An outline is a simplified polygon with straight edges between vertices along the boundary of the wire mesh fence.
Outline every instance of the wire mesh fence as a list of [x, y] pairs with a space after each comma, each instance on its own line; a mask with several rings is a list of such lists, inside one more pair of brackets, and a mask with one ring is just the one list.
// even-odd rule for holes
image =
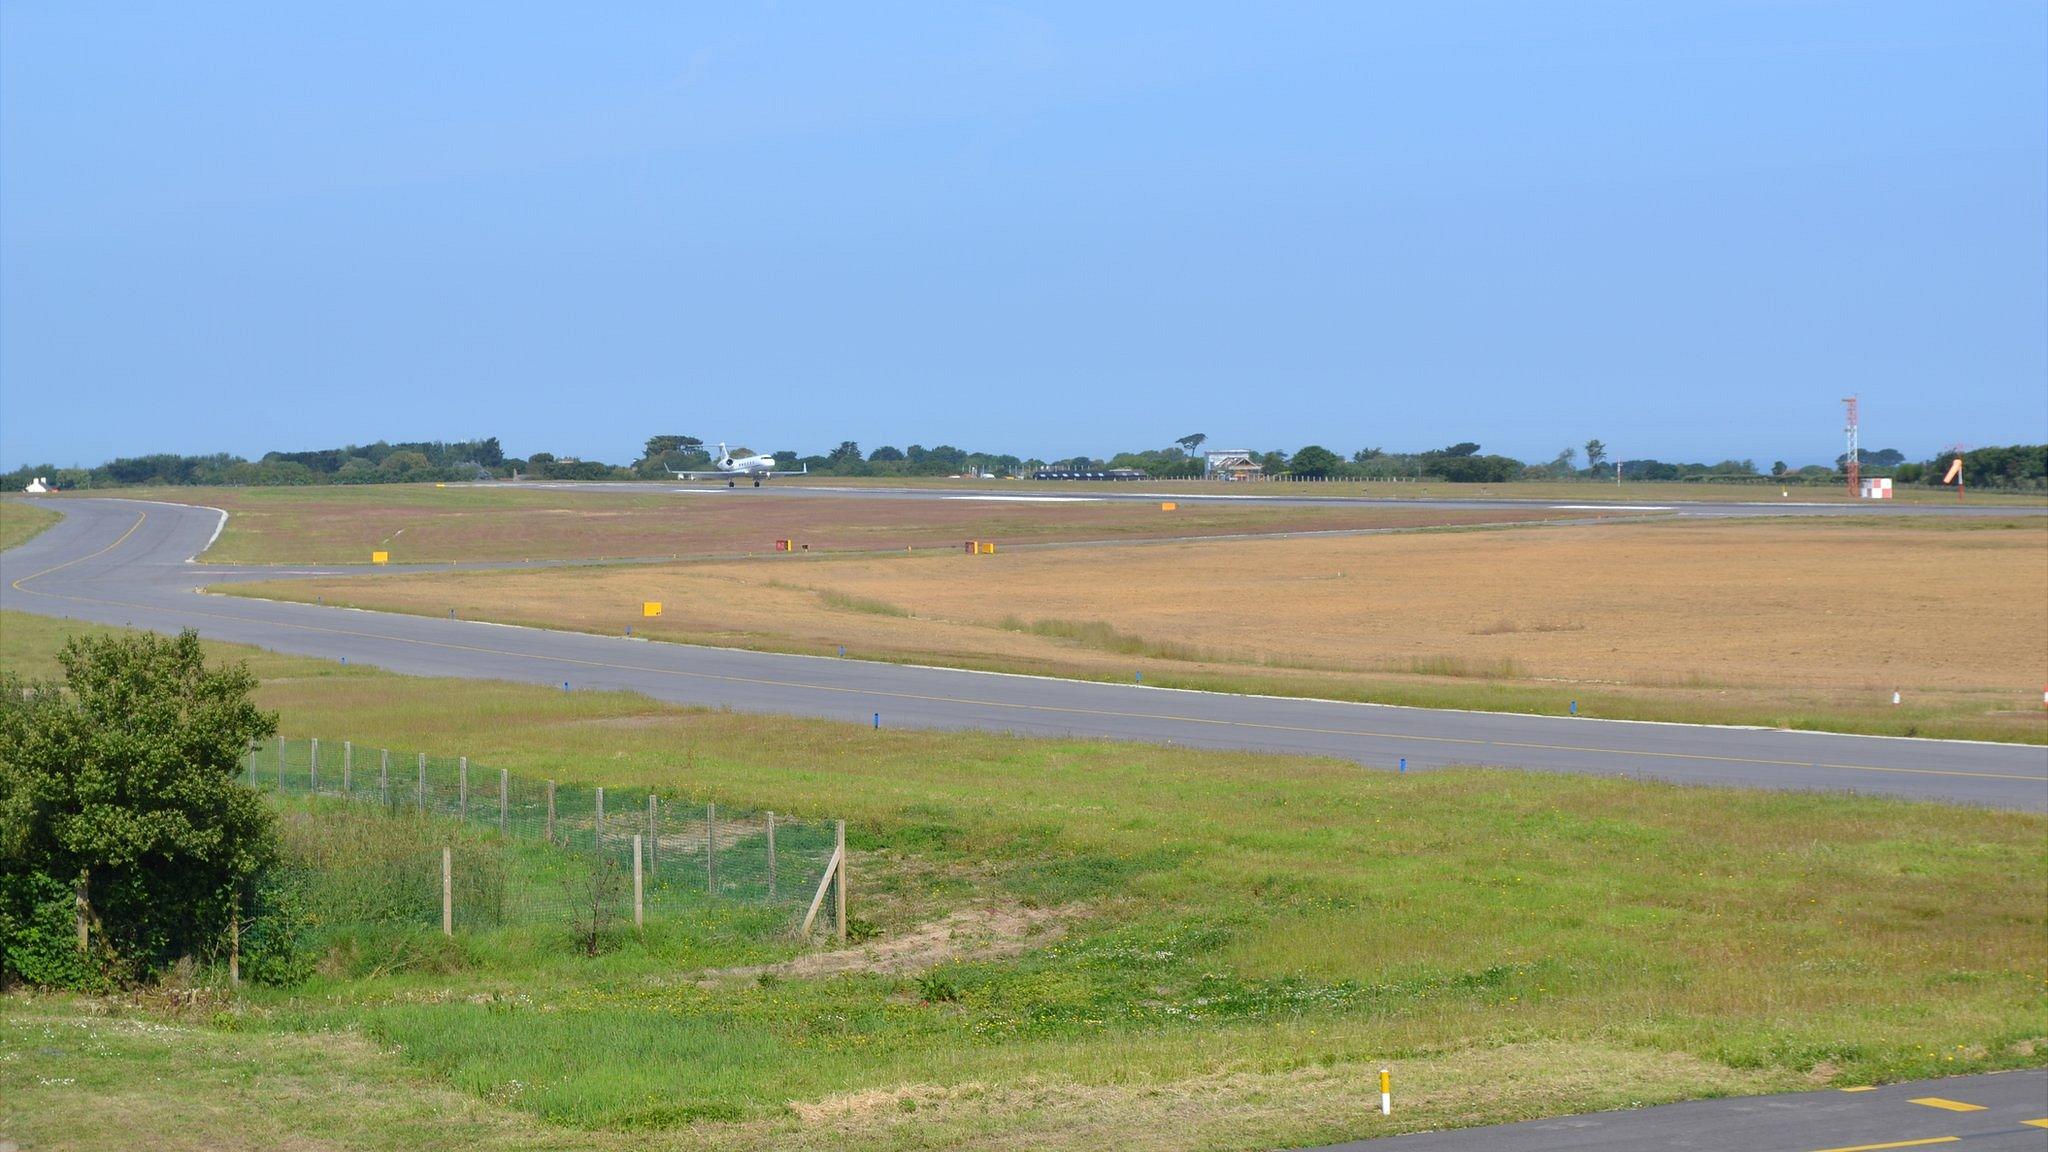
[[749, 916], [763, 928], [828, 926], [845, 937], [844, 824], [836, 820], [798, 820], [770, 811], [728, 809], [663, 790], [621, 790], [525, 777], [453, 757], [361, 747], [345, 741], [273, 739], [251, 747], [245, 767], [247, 783], [261, 790], [315, 799], [284, 814], [301, 862], [297, 882], [310, 916], [326, 926], [434, 924], [449, 932], [538, 924], [571, 925], [580, 933], [694, 915]]

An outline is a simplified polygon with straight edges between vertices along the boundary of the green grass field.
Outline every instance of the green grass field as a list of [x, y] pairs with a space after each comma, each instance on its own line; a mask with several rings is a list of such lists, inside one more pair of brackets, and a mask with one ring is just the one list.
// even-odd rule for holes
[[[554, 779], [674, 787], [719, 803], [849, 819], [855, 916], [872, 923], [879, 956], [953, 911], [1009, 913], [1038, 927], [1005, 948], [957, 942], [829, 979], [787, 976], [703, 983], [703, 968], [797, 957], [803, 948], [740, 912], [663, 928], [592, 961], [543, 925], [392, 943], [392, 957], [334, 956], [305, 988], [102, 1000], [19, 996], [0, 1003], [0, 1134], [36, 1146], [125, 1148], [144, 1130], [157, 1148], [321, 1147], [1265, 1148], [1693, 1097], [2041, 1064], [2048, 1056], [2048, 817], [1931, 805], [1478, 771], [1393, 775], [1329, 761], [967, 733], [920, 733], [668, 707], [640, 697], [418, 678], [221, 647], [250, 661], [287, 734], [429, 750]], [[0, 613], [0, 665], [43, 675], [68, 624]], [[1375, 1115], [1379, 1066], [1395, 1068], [1398, 1106], [1391, 1122]]]
[[12, 499], [0, 500], [0, 551], [22, 544], [58, 521], [60, 517], [57, 513]]

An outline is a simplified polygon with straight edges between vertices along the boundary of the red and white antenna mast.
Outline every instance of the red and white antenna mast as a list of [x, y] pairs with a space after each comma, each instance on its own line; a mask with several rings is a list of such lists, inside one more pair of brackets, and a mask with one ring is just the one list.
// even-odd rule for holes
[[1858, 397], [1854, 395], [1843, 399], [1846, 409], [1846, 428], [1847, 453], [1845, 458], [1848, 492], [1853, 499], [1859, 495], [1860, 485], [1860, 460], [1858, 418]]

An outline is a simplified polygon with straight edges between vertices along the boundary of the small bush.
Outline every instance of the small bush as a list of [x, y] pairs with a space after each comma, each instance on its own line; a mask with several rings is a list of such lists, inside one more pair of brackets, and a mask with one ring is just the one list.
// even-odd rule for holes
[[75, 894], [68, 885], [39, 872], [0, 874], [0, 988], [16, 982], [45, 987], [90, 991], [101, 990], [105, 984], [100, 968], [77, 947]]
[[313, 974], [316, 956], [312, 938], [313, 921], [309, 915], [307, 898], [310, 876], [299, 869], [277, 868], [267, 875], [256, 896], [254, 916], [241, 933], [241, 969], [244, 977], [256, 983], [290, 988], [303, 983]]
[[960, 997], [960, 988], [951, 976], [943, 970], [933, 970], [917, 977], [917, 985], [920, 997], [927, 1002], [938, 1003], [956, 1002]]

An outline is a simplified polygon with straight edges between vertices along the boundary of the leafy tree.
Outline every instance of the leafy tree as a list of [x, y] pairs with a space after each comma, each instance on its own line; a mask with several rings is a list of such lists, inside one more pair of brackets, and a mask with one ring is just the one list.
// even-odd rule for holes
[[1787, 474], [1788, 466], [1785, 461], [1779, 460], [1773, 463], [1771, 470], [1771, 475], [1777, 477], [1781, 477]]
[[1327, 476], [1341, 467], [1342, 461], [1335, 453], [1319, 445], [1308, 445], [1295, 453], [1290, 463], [1290, 469], [1294, 474], [1315, 477]]
[[645, 444], [642, 459], [657, 459], [667, 454], [702, 447], [703, 443], [700, 439], [685, 435], [657, 435], [649, 437]]
[[365, 457], [354, 457], [345, 462], [335, 474], [335, 478], [338, 482], [351, 483], [365, 483], [378, 480], [379, 468]]
[[[1904, 453], [1896, 449], [1871, 450], [1858, 448], [1858, 461], [1864, 468], [1889, 469], [1894, 468], [1905, 461]], [[1837, 469], [1846, 468], [1847, 453], [1836, 456]]]
[[380, 472], [392, 476], [409, 476], [429, 470], [432, 466], [427, 457], [422, 453], [415, 451], [395, 451], [384, 457], [378, 466]]
[[857, 462], [861, 460], [861, 452], [857, 442], [849, 440], [840, 443], [838, 447], [832, 450], [825, 459], [834, 466], [850, 462]]
[[901, 462], [905, 460], [905, 455], [903, 451], [892, 446], [885, 445], [874, 450], [868, 457], [869, 463], [884, 463]]
[[[2048, 486], [2048, 445], [2015, 445], [1974, 449], [1963, 454], [1963, 478], [1966, 486], [1976, 488], [2003, 488], [2040, 489]], [[1953, 455], [1945, 454], [1928, 470], [1933, 481], [1938, 482], [1946, 472]]]
[[1200, 433], [1194, 433], [1180, 438], [1175, 441], [1185, 452], [1194, 453], [1208, 438], [1206, 434]]
[[1352, 454], [1351, 463], [1362, 465], [1385, 455], [1384, 449], [1377, 447], [1360, 449]]
[[645, 441], [643, 456], [631, 466], [634, 476], [649, 479], [665, 478], [670, 471], [706, 470], [710, 467], [710, 456], [702, 447], [702, 441], [695, 437], [684, 435], [656, 435]]
[[1584, 447], [1588, 470], [1598, 469], [1607, 458], [1607, 448], [1601, 440], [1595, 438], [1587, 440]]
[[1425, 466], [1426, 472], [1452, 482], [1471, 483], [1497, 483], [1515, 478], [1525, 467], [1520, 461], [1502, 455], [1441, 455], [1430, 459]]
[[64, 683], [30, 683], [0, 672], [0, 925], [7, 970], [18, 972], [15, 926], [36, 921], [40, 908], [22, 899], [55, 886], [73, 892], [94, 936], [93, 960], [113, 979], [125, 979], [212, 947], [251, 894], [253, 879], [276, 860], [278, 847], [271, 816], [254, 791], [240, 783], [242, 758], [252, 741], [275, 733], [277, 719], [254, 706], [255, 678], [244, 665], [208, 667], [195, 632], [173, 638], [74, 636], [59, 654]]
[[1685, 475], [1685, 469], [1677, 465], [1655, 460], [1629, 460], [1620, 462], [1619, 467], [1622, 476], [1630, 480], [1645, 481], [1662, 481], [1679, 480]]

